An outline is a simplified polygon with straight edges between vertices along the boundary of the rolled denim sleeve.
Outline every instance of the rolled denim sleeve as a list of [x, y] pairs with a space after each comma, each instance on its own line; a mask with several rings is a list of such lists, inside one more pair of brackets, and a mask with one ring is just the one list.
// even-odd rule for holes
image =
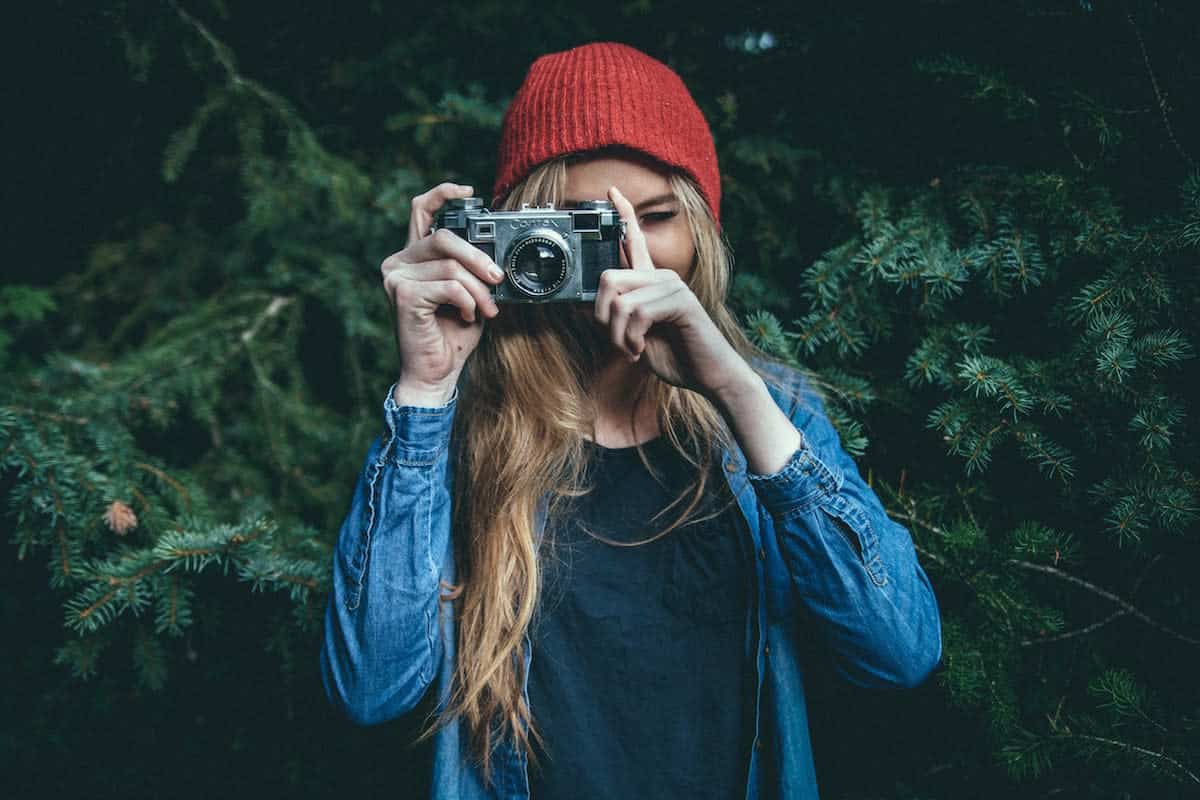
[[818, 620], [831, 645], [837, 670], [850, 682], [872, 688], [910, 688], [923, 683], [942, 660], [941, 616], [933, 587], [918, 561], [909, 530], [889, 518], [878, 497], [862, 478], [853, 459], [845, 452], [818, 396], [802, 386], [799, 400], [789, 417], [802, 435], [801, 445], [778, 472], [770, 475], [748, 474], [748, 478], [774, 522], [778, 543], [798, 598]]
[[322, 681], [329, 701], [353, 721], [364, 726], [387, 721], [415, 707], [433, 680], [442, 651], [437, 618], [441, 567], [450, 546], [452, 471], [449, 465], [450, 434], [457, 402], [457, 390], [445, 406], [434, 408], [395, 405], [392, 384], [384, 402], [384, 430], [371, 444], [363, 467], [358, 476], [349, 511], [341, 527], [334, 550], [332, 590], [326, 610], [320, 665]]

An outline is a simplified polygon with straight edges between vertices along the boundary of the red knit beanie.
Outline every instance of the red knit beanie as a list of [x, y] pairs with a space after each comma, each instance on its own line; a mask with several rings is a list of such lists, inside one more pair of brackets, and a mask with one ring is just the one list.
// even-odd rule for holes
[[680, 77], [666, 65], [629, 46], [605, 41], [539, 57], [531, 66], [524, 81], [504, 115], [494, 193], [497, 202], [538, 165], [557, 156], [609, 146], [623, 146], [645, 153], [663, 164], [679, 168], [694, 179], [719, 226], [720, 177], [712, 134], [701, 112]]

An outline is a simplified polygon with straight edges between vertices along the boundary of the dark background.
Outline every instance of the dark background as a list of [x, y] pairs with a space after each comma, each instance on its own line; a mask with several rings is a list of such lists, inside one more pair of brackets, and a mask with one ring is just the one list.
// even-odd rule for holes
[[[771, 132], [787, 128], [833, 163], [851, 164], [896, 184], [927, 182], [952, 166], [978, 161], [1048, 169], [1064, 162], [1071, 140], [1049, 114], [1040, 126], [1014, 120], [1009, 130], [987, 110], [953, 102], [953, 92], [935, 90], [913, 73], [915, 61], [948, 52], [1002, 70], [1010, 81], [1043, 100], [1073, 90], [1098, 92], [1119, 109], [1128, 140], [1135, 142], [1105, 174], [1149, 210], [1174, 199], [1162, 190], [1176, 182], [1181, 159], [1166, 134], [1138, 39], [1125, 14], [1134, 15], [1169, 108], [1176, 138], [1194, 149], [1200, 138], [1192, 92], [1199, 74], [1200, 14], [1195, 3], [1046, 2], [820, 2], [739, 4], [735, 14], [725, 6], [676, 2], [636, 4], [554, 6], [521, 0], [472, 4], [312, 3], [258, 2], [237, 7], [222, 21], [201, 3], [192, 8], [235, 51], [242, 71], [290, 100], [335, 152], [363, 156], [387, 149], [383, 119], [401, 109], [400, 84], [481, 82], [493, 97], [511, 96], [534, 57], [591, 40], [619, 40], [671, 61], [690, 78], [693, 93], [707, 110], [727, 87], [739, 89], [739, 131]], [[134, 80], [118, 30], [126, 25], [183, 37], [166, 3], [93, 4], [48, 3], [26, 7], [10, 30], [5, 196], [9, 278], [44, 285], [79, 266], [91, 244], [152, 216], [170, 219], [189, 206], [188, 194], [161, 181], [160, 162], [169, 134], [186, 123], [203, 96], [205, 81], [174, 52], [160, 49], [145, 81]], [[772, 31], [778, 43], [752, 63], [726, 44], [726, 36]], [[798, 223], [811, 227], [814, 254], [833, 238], [807, 208]], [[356, 77], [349, 87], [330, 78], [338, 65]], [[421, 63], [405, 64], [403, 55], [419, 51]], [[490, 176], [474, 176], [474, 182], [490, 187]], [[207, 209], [219, 225], [221, 209]]]

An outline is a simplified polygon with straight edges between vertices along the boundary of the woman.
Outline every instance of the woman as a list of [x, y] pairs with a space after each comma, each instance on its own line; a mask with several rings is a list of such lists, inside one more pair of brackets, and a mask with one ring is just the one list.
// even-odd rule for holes
[[414, 199], [407, 246], [382, 263], [383, 283], [394, 309], [401, 371], [384, 401], [385, 432], [372, 443], [336, 548], [320, 669], [329, 699], [360, 725], [382, 722], [409, 711], [435, 685], [433, 795], [438, 798], [732, 796], [817, 797], [798, 651], [803, 640], [826, 641], [840, 673], [860, 686], [911, 687], [923, 682], [942, 658], [937, 601], [904, 527], [892, 522], [841, 446], [811, 382], [755, 352], [724, 305], [730, 264], [719, 234], [720, 182], [711, 132], [680, 78], [665, 65], [627, 46], [601, 42], [542, 57], [534, 63], [504, 118], [493, 208], [610, 198], [627, 227], [620, 266], [603, 272], [594, 304], [495, 304], [489, 291], [505, 278], [489, 257], [446, 230], [429, 234], [433, 215], [448, 199], [473, 195], [473, 188], [445, 183]]

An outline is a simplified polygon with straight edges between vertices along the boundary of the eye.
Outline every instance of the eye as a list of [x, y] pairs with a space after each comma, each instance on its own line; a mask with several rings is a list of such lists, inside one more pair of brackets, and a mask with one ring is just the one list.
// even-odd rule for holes
[[678, 211], [674, 210], [668, 210], [670, 211], [653, 212], [643, 215], [641, 219], [642, 224], [664, 222], [673, 218], [677, 215]]

